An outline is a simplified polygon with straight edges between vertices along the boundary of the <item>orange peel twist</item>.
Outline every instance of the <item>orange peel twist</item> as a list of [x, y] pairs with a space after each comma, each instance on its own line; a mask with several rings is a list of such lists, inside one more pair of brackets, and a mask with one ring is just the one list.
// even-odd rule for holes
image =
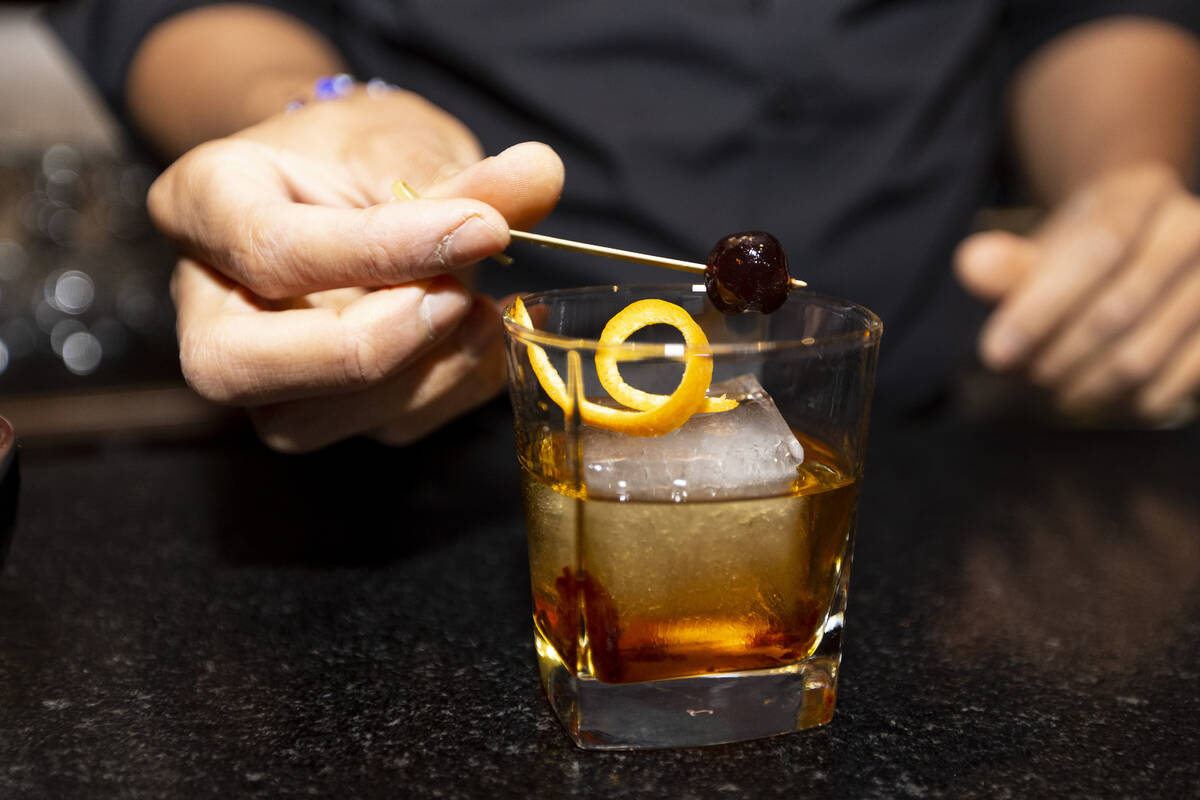
[[[606, 324], [599, 341], [601, 346], [595, 356], [597, 373], [603, 387], [618, 401], [635, 410], [603, 406], [583, 398], [579, 402], [579, 419], [590, 426], [642, 437], [662, 435], [680, 427], [695, 413], [725, 411], [737, 406], [737, 401], [723, 397], [711, 398], [705, 396], [711, 382], [713, 367], [711, 357], [706, 352], [708, 341], [701, 328], [682, 307], [662, 300], [648, 299], [635, 302], [620, 311]], [[632, 333], [651, 324], [668, 324], [680, 331], [688, 349], [683, 375], [677, 388], [669, 395], [652, 394], [632, 387], [621, 377], [618, 366], [617, 347]], [[560, 376], [542, 347], [529, 343], [527, 350], [532, 370], [547, 395], [568, 414], [575, 404]], [[529, 314], [519, 297], [514, 303], [511, 316], [518, 324], [533, 329]]]

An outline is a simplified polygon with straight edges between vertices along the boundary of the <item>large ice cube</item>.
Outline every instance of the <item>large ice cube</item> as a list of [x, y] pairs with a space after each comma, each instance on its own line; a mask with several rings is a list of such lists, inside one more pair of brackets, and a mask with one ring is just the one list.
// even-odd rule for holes
[[662, 436], [645, 438], [588, 428], [582, 432], [583, 479], [590, 497], [623, 500], [684, 502], [689, 500], [749, 498], [787, 493], [799, 475], [797, 469], [804, 461], [804, 450], [763, 388], [751, 374], [713, 385], [710, 394], [725, 394], [740, 401], [737, 408], [724, 412], [694, 415], [683, 427]]

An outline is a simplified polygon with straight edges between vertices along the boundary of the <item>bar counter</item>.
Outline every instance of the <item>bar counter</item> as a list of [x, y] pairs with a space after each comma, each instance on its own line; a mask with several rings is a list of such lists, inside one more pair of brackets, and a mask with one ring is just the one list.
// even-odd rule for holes
[[179, 441], [108, 439], [85, 445], [27, 444], [22, 451], [19, 520], [0, 582], [0, 797], [668, 797], [673, 798], [874, 797], [1198, 797], [1200, 785], [1200, 430], [1085, 432], [952, 425], [874, 428], [863, 486], [837, 710], [829, 726], [771, 739], [702, 749], [604, 753], [578, 751], [561, 729], [539, 687], [531, 633], [523, 525], [508, 408], [499, 401], [419, 445], [396, 451], [357, 440], [300, 458], [270, 453], [238, 425], [210, 438]]

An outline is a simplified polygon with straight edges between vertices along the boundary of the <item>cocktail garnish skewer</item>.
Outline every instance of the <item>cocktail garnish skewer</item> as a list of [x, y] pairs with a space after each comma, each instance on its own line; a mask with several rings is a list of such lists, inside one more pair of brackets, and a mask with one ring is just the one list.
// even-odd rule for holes
[[[625, 250], [580, 242], [523, 231], [510, 229], [510, 237], [517, 240], [529, 242], [544, 246], [667, 268], [704, 276], [707, 268], [705, 264], [662, 257]], [[392, 186], [392, 193], [397, 199], [406, 200], [417, 199], [417, 194], [404, 180], [396, 180]], [[806, 288], [807, 282], [797, 279], [789, 278], [790, 289]], [[511, 258], [502, 253], [493, 257], [502, 263], [511, 263]]]
[[[518, 230], [510, 230], [510, 235], [513, 239], [530, 242], [544, 246], [584, 253], [693, 273], [703, 276], [706, 270], [706, 264], [685, 261], [574, 241]], [[807, 282], [792, 278], [789, 285], [794, 289], [807, 287]]]

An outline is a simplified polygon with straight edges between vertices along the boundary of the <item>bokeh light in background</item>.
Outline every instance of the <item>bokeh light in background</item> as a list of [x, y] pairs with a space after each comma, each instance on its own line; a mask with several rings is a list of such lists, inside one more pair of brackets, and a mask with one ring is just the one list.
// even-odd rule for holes
[[155, 174], [154, 169], [125, 151], [116, 125], [72, 62], [36, 17], [34, 4], [0, 5], [0, 67], [7, 78], [0, 86], [0, 396], [177, 380], [173, 319], [167, 288], [172, 261], [169, 249], [154, 234], [145, 213], [144, 195]]

